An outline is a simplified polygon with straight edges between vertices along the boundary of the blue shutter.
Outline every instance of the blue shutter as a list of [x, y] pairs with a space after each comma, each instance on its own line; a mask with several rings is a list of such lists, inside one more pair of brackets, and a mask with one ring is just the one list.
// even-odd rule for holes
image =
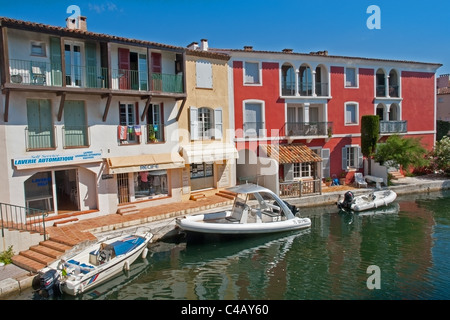
[[198, 123], [198, 109], [195, 107], [191, 106], [190, 109], [190, 130], [191, 140], [197, 140], [199, 139], [198, 132], [199, 128]]
[[342, 168], [343, 170], [347, 170], [347, 147], [343, 147], [345, 148], [342, 148]]
[[214, 129], [215, 127], [214, 137], [217, 141], [218, 140], [222, 139], [223, 135], [223, 131], [222, 114], [222, 108], [218, 108], [214, 110]]

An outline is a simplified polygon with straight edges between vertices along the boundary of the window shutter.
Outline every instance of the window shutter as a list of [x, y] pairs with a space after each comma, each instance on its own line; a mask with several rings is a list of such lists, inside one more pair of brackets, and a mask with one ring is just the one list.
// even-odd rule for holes
[[55, 86], [62, 86], [62, 64], [61, 45], [60, 38], [56, 37], [50, 37], [50, 57], [51, 71], [51, 75], [52, 85]]
[[161, 141], [165, 141], [165, 133], [164, 116], [164, 104], [162, 101], [160, 104], [160, 131], [161, 137], [160, 135]]
[[191, 106], [190, 109], [190, 130], [191, 140], [198, 140], [199, 138], [198, 132], [199, 128], [198, 123], [198, 109], [195, 107]]
[[214, 110], [214, 129], [215, 127], [214, 137], [217, 141], [218, 140], [222, 139], [223, 135], [222, 113], [222, 108], [218, 108]]
[[322, 176], [325, 177], [330, 177], [330, 149], [321, 149], [322, 167]]
[[284, 164], [284, 180], [287, 181], [292, 181], [294, 178], [294, 165], [291, 163], [286, 163], [288, 164]]
[[363, 168], [363, 155], [361, 151], [361, 148], [359, 147], [357, 147], [358, 157], [358, 168]]
[[97, 72], [97, 66], [96, 47], [96, 43], [88, 42], [85, 45], [86, 67], [87, 86], [90, 88], [95, 88], [100, 87], [96, 84], [98, 83]]
[[212, 88], [213, 84], [212, 83], [212, 66], [210, 62], [208, 61], [203, 61], [201, 60], [196, 62], [196, 86], [200, 88]]
[[347, 170], [347, 147], [343, 147], [345, 148], [342, 148], [342, 168], [343, 170]]
[[122, 89], [130, 89], [130, 84], [129, 80], [130, 74], [129, 75], [130, 63], [130, 53], [129, 49], [123, 48], [118, 48], [118, 55], [119, 79], [119, 88]]

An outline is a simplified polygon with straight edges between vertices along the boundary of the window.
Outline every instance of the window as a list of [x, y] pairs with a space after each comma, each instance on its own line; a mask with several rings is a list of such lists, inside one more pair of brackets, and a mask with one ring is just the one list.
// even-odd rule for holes
[[222, 108], [211, 109], [207, 107], [199, 108], [194, 107], [190, 106], [190, 118], [191, 140], [199, 140], [222, 139], [222, 132], [223, 128], [222, 123]]
[[213, 88], [212, 77], [212, 64], [208, 61], [201, 61], [201, 60], [196, 62], [196, 87], [199, 88], [206, 88], [211, 89]]
[[293, 175], [294, 179], [298, 179], [306, 177], [311, 177], [312, 175], [312, 164], [308, 162], [304, 162], [306, 163], [294, 163], [293, 166]]
[[349, 145], [350, 146], [345, 146], [342, 150], [342, 169], [344, 170], [353, 169], [357, 169], [362, 168], [363, 162], [363, 160], [361, 150], [359, 146], [355, 146]]
[[299, 87], [300, 95], [305, 96], [311, 96], [312, 94], [312, 76], [311, 69], [309, 66], [305, 65], [300, 67], [299, 76]]
[[263, 115], [263, 104], [256, 102], [247, 102], [244, 106], [244, 121], [243, 125], [244, 135], [248, 137], [258, 137], [263, 135], [262, 129], [264, 128]]
[[139, 143], [138, 137], [141, 133], [140, 132], [140, 127], [137, 123], [137, 107], [133, 104], [122, 104], [122, 102], [119, 106], [119, 116], [120, 116], [118, 132], [119, 138], [121, 144], [134, 143]]
[[190, 165], [190, 175], [191, 179], [213, 177], [213, 163], [194, 163]]
[[55, 142], [55, 138], [52, 118], [51, 105], [50, 100], [42, 99], [27, 99], [27, 120], [28, 124], [27, 131], [27, 149], [47, 149], [56, 147]]
[[158, 170], [154, 171], [143, 171], [134, 173], [134, 181], [135, 197], [136, 199], [145, 198], [152, 198], [164, 196], [168, 196], [168, 185], [167, 170]]
[[45, 57], [46, 55], [46, 48], [45, 43], [41, 42], [31, 42], [31, 55], [34, 56]]
[[150, 104], [147, 113], [147, 131], [148, 133], [147, 142], [151, 143], [154, 142], [164, 142], [164, 126], [163, 103], [159, 104]]
[[76, 86], [80, 87], [82, 85], [81, 78], [82, 72], [81, 68], [82, 63], [81, 46], [76, 44], [65, 44], [65, 59], [66, 81], [66, 86]]
[[260, 76], [259, 63], [255, 62], [245, 62], [244, 73], [244, 83], [247, 84], [260, 84]]
[[354, 103], [347, 103], [345, 106], [345, 124], [348, 125], [357, 125], [358, 123], [358, 104]]
[[357, 75], [356, 68], [346, 68], [345, 71], [345, 87], [357, 87]]

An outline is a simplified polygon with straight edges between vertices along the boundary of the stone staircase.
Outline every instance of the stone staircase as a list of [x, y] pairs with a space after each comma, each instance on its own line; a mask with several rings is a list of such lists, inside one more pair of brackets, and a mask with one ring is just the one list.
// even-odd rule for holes
[[205, 200], [206, 198], [206, 194], [202, 193], [193, 193], [191, 194], [189, 199], [195, 201]]
[[400, 171], [392, 171], [388, 173], [392, 176], [392, 179], [397, 180], [402, 178], [406, 178], [405, 177]]
[[71, 242], [58, 239], [54, 239], [50, 240], [41, 241], [38, 245], [32, 246], [27, 250], [22, 251], [17, 255], [12, 257], [12, 262], [16, 265], [26, 270], [36, 273], [38, 272], [49, 264], [58, 259], [65, 253], [73, 247], [76, 243]]
[[231, 200], [234, 200], [237, 194], [236, 193], [225, 190], [221, 190], [215, 194]]
[[139, 213], [140, 210], [134, 205], [126, 205], [118, 208], [117, 213], [118, 214], [123, 215], [121, 216], [132, 214]]

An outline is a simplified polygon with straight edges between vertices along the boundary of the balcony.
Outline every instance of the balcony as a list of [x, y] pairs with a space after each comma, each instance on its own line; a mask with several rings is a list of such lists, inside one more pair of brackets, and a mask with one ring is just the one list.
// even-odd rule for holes
[[380, 121], [380, 134], [404, 133], [408, 132], [407, 131], [407, 121]]
[[243, 124], [244, 136], [247, 137], [263, 137], [264, 135], [264, 122], [246, 122]]
[[175, 75], [171, 74], [153, 73], [150, 80], [147, 72], [134, 70], [114, 69], [111, 70], [111, 86], [110, 83], [108, 69], [92, 66], [66, 65], [64, 75], [63, 74], [61, 64], [35, 61], [10, 59], [10, 73], [11, 83], [16, 84], [63, 87], [63, 76], [65, 76], [66, 87], [123, 90], [129, 90], [145, 92], [152, 91], [167, 93], [184, 93], [183, 76], [182, 74]]
[[295, 86], [295, 82], [282, 82], [282, 96], [294, 96], [298, 95], [303, 96], [314, 96], [324, 97], [328, 96], [328, 83], [316, 82], [314, 86], [315, 91], [313, 93], [313, 85], [310, 83], [299, 83], [299, 91], [300, 92], [296, 93]]
[[55, 126], [45, 126], [43, 127], [29, 127], [25, 128], [26, 133], [25, 138], [26, 136], [26, 145], [27, 151], [34, 150], [39, 150], [54, 149], [56, 148], [55, 135]]
[[332, 133], [332, 122], [287, 122], [280, 131], [280, 136], [285, 136], [289, 137], [298, 136], [307, 136], [305, 137], [314, 136], [326, 136], [330, 137]]
[[89, 126], [65, 126], [62, 128], [63, 138], [63, 147], [66, 148], [89, 147]]

